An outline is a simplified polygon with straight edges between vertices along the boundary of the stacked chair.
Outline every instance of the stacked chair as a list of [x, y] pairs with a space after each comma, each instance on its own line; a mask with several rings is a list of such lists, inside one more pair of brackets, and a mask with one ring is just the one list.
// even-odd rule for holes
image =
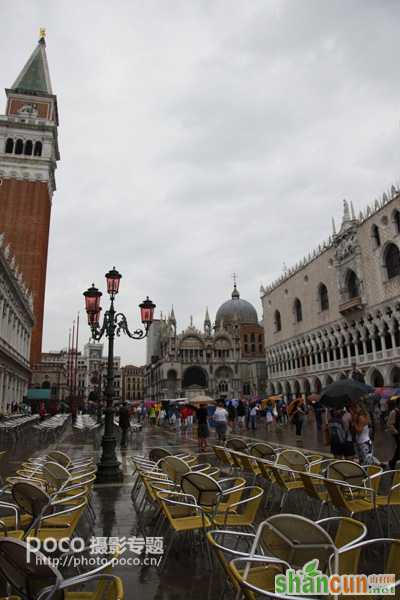
[[[339, 460], [308, 451], [281, 447], [265, 443], [248, 444], [246, 440], [235, 438], [213, 448], [217, 465], [225, 471], [263, 489], [265, 498], [264, 508], [258, 507], [259, 520], [267, 507], [268, 519], [255, 523], [256, 530], [235, 528], [233, 513], [224, 523], [218, 520], [218, 527], [207, 531], [207, 540], [214, 558], [221, 568], [237, 598], [241, 597], [252, 600], [261, 597], [278, 597], [274, 590], [275, 575], [286, 571], [288, 567], [296, 569], [303, 566], [308, 560], [319, 558], [321, 570], [326, 573], [352, 574], [361, 573], [367, 559], [372, 572], [395, 573], [397, 595], [400, 595], [400, 541], [393, 536], [393, 529], [400, 526], [400, 470], [383, 471], [380, 465], [363, 466], [353, 461]], [[379, 556], [381, 566], [378, 571], [370, 554]], [[283, 513], [284, 507], [290, 503], [292, 511]]]
[[[42, 540], [50, 537], [57, 540], [75, 537], [86, 516], [94, 522], [94, 512], [91, 506], [91, 494], [96, 471], [92, 458], [84, 457], [74, 460], [64, 453], [54, 450], [43, 456], [31, 458], [22, 464], [14, 476], [7, 479], [7, 485], [0, 499], [0, 518], [0, 573], [6, 581], [9, 589], [16, 596], [6, 596], [11, 600], [99, 600], [105, 598], [112, 600], [123, 600], [124, 596], [122, 581], [111, 573], [111, 569], [115, 562], [115, 557], [107, 563], [87, 573], [78, 572], [76, 576], [66, 579], [39, 552], [35, 552], [35, 559], [27, 565], [27, 541], [33, 536]], [[95, 585], [94, 592], [76, 590], [86, 584]]]

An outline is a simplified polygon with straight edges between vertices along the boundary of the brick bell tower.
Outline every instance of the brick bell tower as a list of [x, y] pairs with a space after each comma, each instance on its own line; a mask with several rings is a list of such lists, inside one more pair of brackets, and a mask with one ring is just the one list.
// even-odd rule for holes
[[57, 99], [52, 90], [46, 53], [45, 31], [41, 29], [40, 38], [36, 47], [11, 88], [6, 90], [7, 99], [6, 116], [0, 116], [0, 232], [5, 234], [6, 244], [9, 244], [27, 285], [32, 290], [35, 322], [32, 338], [31, 351], [31, 364], [35, 365], [40, 361], [41, 355], [44, 305], [49, 232], [52, 198], [55, 188], [55, 170], [59, 159], [58, 138], [58, 120]]

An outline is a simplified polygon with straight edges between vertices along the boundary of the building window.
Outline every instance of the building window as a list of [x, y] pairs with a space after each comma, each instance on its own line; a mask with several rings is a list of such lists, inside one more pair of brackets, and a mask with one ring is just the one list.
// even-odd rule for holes
[[303, 318], [302, 315], [302, 306], [301, 301], [297, 298], [296, 297], [294, 304], [294, 314], [296, 322], [301, 322]]
[[281, 325], [281, 315], [279, 311], [280, 310], [276, 310], [274, 316], [275, 331], [277, 332], [281, 331], [282, 326]]
[[320, 311], [324, 311], [329, 309], [329, 302], [328, 291], [326, 285], [322, 282], [319, 287], [319, 295]]
[[372, 237], [375, 247], [380, 247], [381, 243], [380, 236], [379, 228], [375, 223], [372, 227], [371, 232]]
[[348, 272], [347, 279], [347, 287], [348, 295], [349, 299], [356, 298], [356, 297], [360, 296], [359, 280], [355, 272], [351, 270]]
[[384, 263], [386, 270], [388, 280], [393, 278], [400, 274], [400, 252], [398, 248], [395, 244], [391, 243], [385, 248], [384, 259]]
[[28, 156], [31, 156], [33, 151], [33, 144], [32, 140], [27, 140], [25, 144], [24, 154]]
[[23, 152], [23, 141], [22, 139], [18, 139], [16, 142], [15, 149], [15, 154], [17, 155], [21, 155]]
[[248, 344], [245, 344], [244, 347], [244, 352], [247, 353], [248, 353]]
[[8, 138], [6, 142], [5, 150], [5, 154], [6, 153], [12, 154], [14, 149], [14, 142], [12, 138]]
[[38, 140], [35, 144], [34, 151], [34, 156], [36, 156], [40, 157], [42, 154], [42, 143], [39, 141]]
[[392, 214], [392, 218], [395, 228], [396, 233], [400, 233], [400, 211], [396, 209], [397, 210], [394, 210]]

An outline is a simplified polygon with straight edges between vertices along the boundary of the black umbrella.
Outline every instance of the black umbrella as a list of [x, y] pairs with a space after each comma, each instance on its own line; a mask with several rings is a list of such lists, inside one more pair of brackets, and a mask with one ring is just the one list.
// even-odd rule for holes
[[374, 387], [353, 379], [341, 379], [329, 385], [322, 391], [321, 398], [321, 403], [328, 408], [342, 408], [351, 401], [357, 401], [371, 393], [374, 392]]

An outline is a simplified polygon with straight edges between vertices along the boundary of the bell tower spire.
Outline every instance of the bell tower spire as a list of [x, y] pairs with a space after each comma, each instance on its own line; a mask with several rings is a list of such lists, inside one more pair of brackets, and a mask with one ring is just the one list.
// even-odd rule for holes
[[60, 158], [58, 146], [58, 116], [57, 99], [53, 92], [46, 52], [45, 30], [41, 28], [39, 41], [11, 87], [6, 89], [7, 102], [5, 116], [0, 118], [0, 178], [3, 182], [0, 188], [0, 232], [4, 232], [6, 241], [11, 245], [28, 287], [32, 290], [35, 321], [32, 337], [31, 352], [31, 363], [36, 365], [40, 360], [42, 339], [43, 317], [50, 219], [53, 194], [56, 188], [55, 173], [57, 162]]

